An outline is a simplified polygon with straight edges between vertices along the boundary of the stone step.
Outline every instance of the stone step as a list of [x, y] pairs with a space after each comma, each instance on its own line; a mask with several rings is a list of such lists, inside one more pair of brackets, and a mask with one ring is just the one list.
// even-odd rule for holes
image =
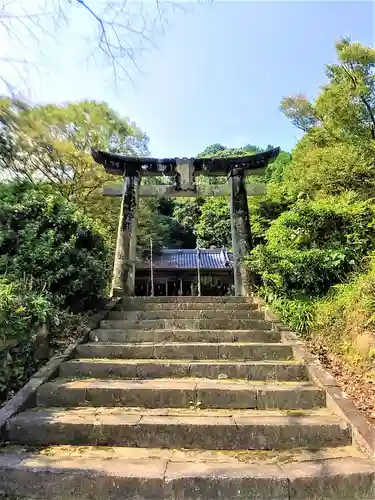
[[277, 412], [247, 412], [246, 416], [238, 412], [232, 415], [221, 412], [212, 412], [209, 418], [200, 415], [199, 411], [185, 415], [182, 411], [178, 414], [157, 415], [152, 411], [128, 412], [124, 409], [100, 408], [78, 408], [67, 410], [60, 408], [34, 409], [22, 413], [12, 419], [7, 426], [7, 440], [22, 444], [33, 445], [70, 444], [104, 446], [124, 446], [150, 448], [176, 448], [218, 450], [271, 450], [303, 447], [316, 449], [323, 446], [343, 446], [351, 444], [351, 431], [348, 425], [326, 411], [299, 416], [289, 415]]
[[371, 461], [351, 447], [320, 450], [316, 453], [296, 450], [284, 452], [213, 452], [114, 447], [54, 446], [35, 451], [26, 451], [22, 448], [8, 446], [0, 455], [0, 494], [6, 498], [37, 500], [90, 500], [96, 498], [115, 500], [230, 500], [362, 500], [375, 498], [374, 467]]
[[281, 342], [281, 334], [274, 330], [204, 330], [152, 329], [147, 330], [133, 329], [122, 330], [120, 329], [99, 329], [90, 331], [90, 338], [92, 341], [109, 342], [139, 343], [144, 342], [206, 342], [210, 343], [227, 342]]
[[179, 308], [172, 310], [162, 310], [154, 311], [147, 310], [141, 311], [137, 310], [127, 311], [111, 311], [108, 315], [108, 320], [126, 320], [130, 321], [151, 320], [156, 320], [160, 319], [165, 320], [173, 319], [180, 320], [178, 319], [186, 320], [190, 319], [197, 320], [202, 319], [219, 320], [258, 319], [264, 319], [264, 313], [259, 310], [249, 310], [245, 309], [237, 311], [218, 311], [196, 310], [181, 310]]
[[225, 303], [239, 303], [243, 304], [254, 303], [251, 297], [237, 296], [177, 296], [169, 296], [151, 297], [127, 297], [122, 300], [122, 306], [125, 306], [129, 304], [133, 304], [142, 303], [146, 304], [155, 303]]
[[77, 357], [86, 358], [149, 359], [187, 359], [191, 360], [208, 359], [214, 360], [219, 359], [252, 360], [250, 361], [271, 360], [288, 360], [293, 359], [293, 351], [291, 345], [274, 343], [245, 343], [241, 342], [233, 343], [206, 343], [202, 342], [194, 343], [189, 342], [179, 343], [149, 343], [145, 342], [141, 343], [111, 343], [91, 342], [84, 344], [78, 345], [76, 351]]
[[133, 298], [133, 302], [129, 302], [124, 305], [120, 305], [121, 310], [131, 311], [135, 310], [150, 311], [170, 311], [181, 310], [179, 311], [188, 310], [211, 311], [220, 311], [218, 312], [233, 311], [257, 310], [259, 306], [255, 303], [241, 302], [191, 302], [185, 301], [181, 302], [151, 302], [137, 301]]
[[110, 319], [100, 321], [100, 328], [119, 329], [204, 329], [246, 329], [244, 330], [258, 329], [271, 330], [273, 327], [271, 323], [265, 320], [253, 319], [176, 319], [142, 320], [108, 320]]
[[205, 361], [170, 360], [114, 359], [96, 358], [98, 359], [75, 359], [62, 363], [59, 371], [60, 377], [71, 378], [80, 378], [84, 377], [129, 379], [198, 377], [214, 379], [223, 378], [259, 380], [298, 381], [309, 380], [306, 366], [302, 363], [287, 361], [227, 361], [223, 360]]
[[187, 408], [191, 407], [214, 408], [276, 409], [285, 410], [311, 409], [325, 406], [326, 400], [324, 391], [305, 382], [295, 382], [269, 383], [250, 381], [216, 380], [195, 378], [173, 379], [133, 380], [99, 379], [83, 379], [79, 380], [56, 379], [39, 387], [37, 394], [37, 405], [46, 407], [51, 406], [69, 407], [84, 406], [106, 407], [135, 406], [150, 408]]

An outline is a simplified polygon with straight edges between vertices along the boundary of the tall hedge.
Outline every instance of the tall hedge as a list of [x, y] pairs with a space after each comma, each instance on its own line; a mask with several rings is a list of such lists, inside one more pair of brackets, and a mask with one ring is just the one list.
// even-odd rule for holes
[[59, 299], [64, 307], [68, 307], [76, 311], [93, 306], [104, 293], [108, 282], [109, 272], [109, 252], [106, 244], [97, 227], [75, 206], [62, 197], [42, 187], [37, 188], [26, 183], [16, 184], [3, 185], [0, 190], [0, 273], [9, 279], [18, 280], [27, 277], [33, 279], [37, 288], [41, 287]]
[[75, 206], [46, 186], [40, 185], [36, 187], [26, 183], [8, 183], [0, 185], [0, 403], [8, 398], [23, 385], [49, 354], [49, 349], [40, 351], [40, 331], [49, 332], [49, 343], [79, 321], [82, 313], [95, 306], [106, 291], [109, 275], [109, 250], [98, 228]]
[[253, 274], [260, 276], [264, 291], [268, 298], [285, 297], [313, 298], [325, 295], [332, 285], [343, 282], [355, 271], [360, 269], [364, 262], [365, 256], [373, 249], [375, 240], [375, 226], [374, 207], [371, 201], [359, 201], [349, 194], [338, 197], [329, 197], [312, 201], [301, 201], [290, 210], [285, 212], [272, 222], [265, 236], [265, 244], [257, 246], [250, 254], [248, 265]]

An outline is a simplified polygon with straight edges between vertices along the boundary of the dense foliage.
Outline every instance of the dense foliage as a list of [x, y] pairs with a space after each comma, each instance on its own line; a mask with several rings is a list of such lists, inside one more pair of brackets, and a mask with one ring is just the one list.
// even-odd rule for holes
[[62, 297], [64, 306], [78, 311], [89, 307], [98, 301], [106, 287], [108, 279], [108, 250], [103, 239], [90, 220], [79, 211], [77, 207], [60, 196], [44, 188], [36, 189], [30, 184], [10, 184], [0, 189], [0, 218], [2, 225], [2, 231], [0, 237], [0, 273], [13, 280], [20, 280], [26, 275], [37, 282], [43, 282], [43, 289], [55, 295]]
[[[174, 202], [173, 217], [177, 219], [184, 227], [185, 231], [195, 236], [198, 245], [205, 248], [214, 247], [226, 247], [231, 248], [231, 234], [229, 201], [229, 197], [209, 197], [205, 199], [193, 198], [182, 199]], [[214, 144], [207, 147], [197, 157], [216, 157], [220, 158], [244, 156], [248, 156], [263, 151], [263, 149], [250, 144], [240, 148], [227, 148], [220, 144]], [[201, 176], [197, 178], [197, 184], [227, 184], [227, 177], [209, 177]], [[284, 152], [277, 161], [273, 164], [273, 168], [278, 171], [281, 170], [285, 161]], [[248, 183], [263, 181], [264, 178], [259, 179], [259, 176], [251, 176], [246, 179]], [[271, 148], [274, 146], [268, 145], [265, 149]], [[253, 204], [253, 200], [249, 200], [249, 204]]]
[[7, 397], [25, 381], [43, 359], [38, 353], [38, 334], [43, 327], [49, 334], [46, 341], [50, 344], [79, 318], [79, 314], [72, 320], [72, 313], [82, 313], [95, 307], [107, 291], [109, 272], [109, 247], [95, 225], [73, 204], [44, 184], [37, 187], [27, 182], [2, 184], [0, 191], [0, 273], [0, 316], [1, 344], [0, 365], [0, 400]]
[[39, 329], [53, 317], [55, 307], [52, 302], [52, 296], [41, 290], [34, 290], [32, 286], [24, 280], [17, 281], [0, 278], [0, 328], [1, 332], [0, 341], [0, 402], [17, 390], [30, 377], [37, 367], [40, 360], [35, 354], [35, 340]]
[[267, 194], [263, 199], [251, 201], [254, 238], [257, 245], [248, 257], [247, 266], [257, 277], [258, 291], [266, 297], [275, 309], [290, 326], [318, 342], [330, 351], [345, 357], [349, 362], [366, 366], [374, 360], [374, 276], [373, 253], [375, 237], [374, 225], [375, 137], [375, 50], [345, 39], [336, 44], [337, 62], [326, 66], [327, 82], [313, 103], [302, 95], [290, 96], [283, 99], [281, 109], [293, 124], [305, 132], [290, 156], [286, 154], [266, 170]]
[[[194, 248], [197, 244], [204, 248], [225, 246], [231, 249], [231, 229], [230, 224], [229, 197], [188, 198], [170, 199], [159, 199], [154, 198], [140, 200], [139, 223], [138, 244], [140, 252], [148, 250], [151, 237], [156, 250], [163, 247], [176, 248]], [[214, 144], [206, 148], [202, 153], [198, 154], [199, 157], [224, 157], [247, 156], [263, 150], [250, 144], [241, 148], [227, 148], [220, 144]], [[200, 176], [196, 179], [198, 184], [227, 184], [227, 177], [212, 177]], [[282, 154], [274, 168], [280, 170], [285, 159]], [[151, 184], [156, 181], [147, 178], [147, 183]], [[249, 177], [248, 182], [253, 182], [253, 178]], [[160, 183], [160, 177], [156, 182]], [[269, 144], [268, 148], [273, 148]]]
[[266, 243], [257, 246], [252, 252], [249, 262], [249, 267], [262, 276], [263, 290], [268, 296], [302, 297], [309, 298], [319, 297], [327, 293], [331, 286], [344, 281], [350, 273], [362, 267], [364, 257], [371, 249], [375, 238], [374, 215], [374, 208], [371, 202], [358, 201], [352, 196], [342, 196], [340, 197], [328, 197], [311, 201], [299, 201], [288, 211], [283, 212], [271, 225], [265, 234]]
[[118, 180], [113, 176], [106, 174], [103, 168], [98, 166], [94, 161], [91, 154], [91, 149], [102, 149], [130, 155], [148, 155], [148, 138], [128, 119], [120, 116], [106, 104], [89, 101], [84, 101], [72, 104], [60, 105], [30, 106], [22, 102], [6, 99], [0, 99], [0, 167], [2, 178], [13, 178], [25, 179], [34, 184], [44, 181], [57, 193], [78, 205], [82, 211], [99, 223], [106, 234], [108, 242], [114, 246], [119, 210], [119, 200], [102, 196], [102, 187], [106, 182]]

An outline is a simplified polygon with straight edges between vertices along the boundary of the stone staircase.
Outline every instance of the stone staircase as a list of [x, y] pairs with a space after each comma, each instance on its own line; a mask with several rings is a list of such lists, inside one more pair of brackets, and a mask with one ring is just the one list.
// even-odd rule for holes
[[123, 309], [112, 311], [97, 330], [92, 331], [90, 341], [77, 347], [75, 358], [62, 364], [57, 378], [41, 386], [37, 392], [36, 407], [14, 416], [7, 424], [8, 444], [0, 455], [0, 497], [57, 500], [77, 499], [190, 500], [207, 499], [298, 500], [362, 500], [375, 498], [374, 467], [370, 460], [353, 446], [350, 427], [327, 409], [325, 391], [311, 384], [306, 367], [293, 359], [292, 346], [282, 343], [280, 335], [249, 299], [234, 297], [128, 298]]

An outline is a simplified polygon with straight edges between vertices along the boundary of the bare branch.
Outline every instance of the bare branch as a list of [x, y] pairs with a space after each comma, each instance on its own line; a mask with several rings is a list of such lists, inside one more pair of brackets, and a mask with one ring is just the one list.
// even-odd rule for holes
[[[120, 32], [126, 32], [134, 34], [145, 40], [151, 45], [153, 45], [151, 38], [147, 36], [143, 30], [139, 31], [130, 27], [129, 25], [125, 25], [114, 20], [105, 20], [89, 6], [85, 0], [74, 0], [83, 8], [96, 20], [99, 28], [99, 39], [98, 48], [107, 58], [110, 62], [114, 76], [115, 76], [115, 82], [118, 78], [117, 67], [127, 75], [131, 80], [131, 78], [124, 64], [123, 60], [126, 59], [130, 60], [139, 73], [140, 69], [136, 63], [132, 48], [124, 41], [121, 40]], [[114, 38], [115, 43], [111, 42], [112, 38]]]
[[[55, 35], [62, 22], [69, 26], [69, 21], [78, 9], [87, 13], [92, 20], [93, 33], [96, 38], [92, 43], [91, 58], [97, 62], [99, 53], [106, 64], [110, 65], [115, 82], [124, 75], [132, 81], [129, 71], [134, 68], [137, 72], [142, 73], [136, 60], [138, 55], [143, 51], [156, 48], [155, 35], [164, 34], [165, 27], [167, 22], [167, 8], [182, 7], [167, 0], [154, 0], [155, 4], [150, 3], [147, 7], [141, 2], [127, 2], [127, 0], [103, 0], [95, 3], [91, 0], [45, 0], [44, 7], [28, 11], [29, 5], [27, 0], [0, 0], [0, 36], [2, 31], [11, 43], [15, 41], [20, 47], [28, 49], [31, 41], [37, 45], [38, 51], [42, 52], [47, 37], [57, 43]], [[4, 75], [0, 80], [4, 83], [7, 88], [11, 87]], [[5, 56], [2, 61], [3, 65], [7, 63]], [[22, 7], [22, 1], [26, 7]]]

